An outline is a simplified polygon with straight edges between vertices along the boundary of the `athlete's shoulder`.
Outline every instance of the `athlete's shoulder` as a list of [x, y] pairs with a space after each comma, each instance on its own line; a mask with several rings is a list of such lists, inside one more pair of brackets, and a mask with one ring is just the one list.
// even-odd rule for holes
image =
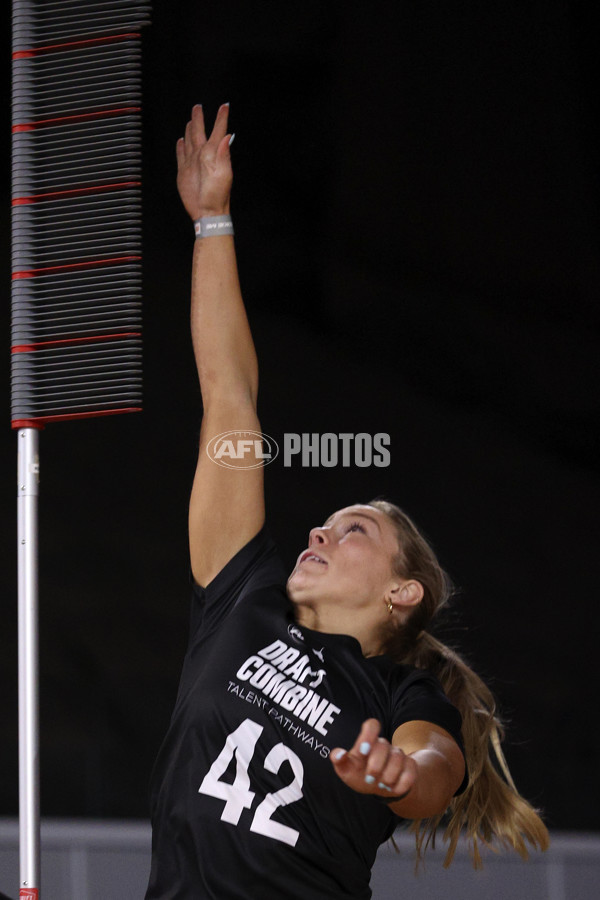
[[222, 592], [235, 585], [243, 586], [249, 576], [253, 576], [253, 580], [258, 579], [257, 583], [280, 583], [286, 581], [286, 571], [275, 542], [265, 523], [258, 532], [240, 548], [233, 555], [206, 585], [201, 585], [192, 577], [192, 582], [195, 592], [201, 594], [206, 593], [213, 596]]

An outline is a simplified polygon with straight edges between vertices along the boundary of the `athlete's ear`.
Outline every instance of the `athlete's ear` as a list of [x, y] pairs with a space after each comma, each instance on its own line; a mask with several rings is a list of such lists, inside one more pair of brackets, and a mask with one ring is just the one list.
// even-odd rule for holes
[[393, 607], [400, 609], [415, 607], [422, 601], [424, 593], [424, 589], [421, 583], [414, 579], [400, 583], [396, 582], [392, 587], [389, 593], [389, 600]]

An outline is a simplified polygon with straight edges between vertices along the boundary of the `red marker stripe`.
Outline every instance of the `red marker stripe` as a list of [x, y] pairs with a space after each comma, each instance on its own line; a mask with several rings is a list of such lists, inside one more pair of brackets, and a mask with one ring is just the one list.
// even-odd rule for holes
[[17, 51], [12, 54], [12, 60], [34, 57], [38, 55], [68, 49], [73, 49], [109, 43], [117, 42], [134, 38], [140, 38], [140, 33], [126, 33], [122, 34], [90, 39], [82, 39], [66, 43], [44, 46], [21, 51]]
[[99, 343], [111, 340], [123, 339], [141, 337], [141, 332], [130, 332], [128, 333], [122, 333], [106, 335], [99, 335], [93, 336], [32, 343], [30, 344], [16, 345], [11, 348], [11, 353], [34, 352], [42, 347], [47, 349], [67, 345], [72, 346], [95, 342]]
[[35, 130], [41, 128], [64, 123], [69, 123], [74, 124], [77, 122], [87, 121], [114, 116], [141, 112], [141, 107], [125, 107], [95, 112], [85, 113], [41, 120], [34, 122], [20, 123], [12, 126], [12, 134], [16, 133]]
[[142, 256], [125, 256], [123, 257], [110, 258], [63, 265], [39, 268], [39, 269], [19, 271], [12, 274], [12, 280], [18, 280], [36, 277], [43, 275], [62, 271], [83, 269], [113, 265], [125, 262], [141, 261]]
[[20, 419], [12, 421], [11, 426], [13, 429], [30, 428], [35, 428], [39, 430], [43, 430], [44, 426], [43, 421], [34, 419]]
[[25, 419], [19, 419], [13, 420], [11, 424], [13, 429], [18, 429], [30, 427], [39, 429], [43, 429], [45, 425], [54, 422], [59, 422], [98, 417], [139, 412], [143, 411], [141, 407], [128, 407], [130, 408], [114, 409], [66, 414], [43, 416]]
[[12, 206], [29, 205], [40, 201], [70, 196], [78, 196], [115, 190], [119, 190], [141, 186], [141, 181], [128, 181], [128, 182], [105, 184], [83, 188], [71, 189], [60, 191], [43, 193], [29, 196], [16, 198], [12, 200]]

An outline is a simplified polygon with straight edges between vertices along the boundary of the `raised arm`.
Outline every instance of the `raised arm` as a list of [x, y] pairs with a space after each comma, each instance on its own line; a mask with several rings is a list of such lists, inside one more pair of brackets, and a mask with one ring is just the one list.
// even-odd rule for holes
[[[191, 330], [203, 404], [198, 462], [190, 501], [189, 534], [192, 572], [197, 582], [205, 586], [247, 541], [257, 533], [264, 521], [263, 469], [248, 467], [255, 458], [226, 459], [233, 468], [219, 466], [207, 455], [206, 448], [212, 438], [227, 431], [261, 431], [257, 413], [258, 368], [255, 350], [240, 290], [233, 237], [228, 234], [196, 239], [193, 256], [191, 302]], [[202, 106], [194, 106], [184, 137], [177, 142], [178, 190], [185, 208], [191, 219], [229, 214], [233, 176], [230, 155], [231, 136], [228, 132], [229, 105], [222, 105], [219, 110], [210, 138], [206, 137]]]

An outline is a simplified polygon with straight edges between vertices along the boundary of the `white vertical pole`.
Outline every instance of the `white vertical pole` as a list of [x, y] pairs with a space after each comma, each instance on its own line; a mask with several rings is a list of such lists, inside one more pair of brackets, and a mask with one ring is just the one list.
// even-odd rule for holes
[[37, 428], [23, 428], [18, 431], [18, 570], [19, 634], [19, 814], [20, 848], [20, 900], [38, 900], [40, 885], [40, 816], [39, 729], [38, 652], [38, 503], [39, 481], [39, 434]]

